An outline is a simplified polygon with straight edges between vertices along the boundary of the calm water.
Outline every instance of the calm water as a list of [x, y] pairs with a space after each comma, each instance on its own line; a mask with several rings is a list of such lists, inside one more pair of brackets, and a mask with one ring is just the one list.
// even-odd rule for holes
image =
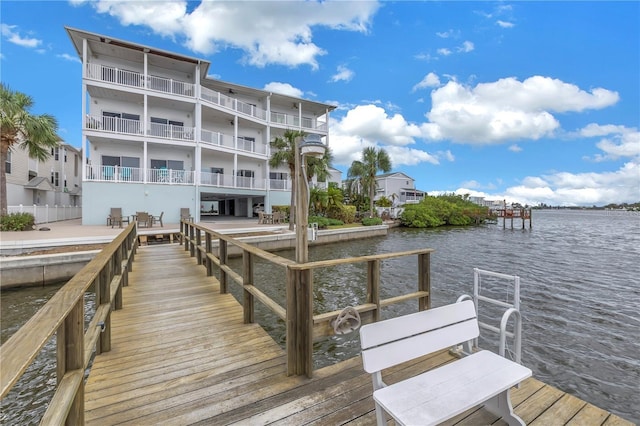
[[[408, 250], [427, 247], [435, 249], [431, 264], [433, 305], [437, 306], [454, 302], [459, 295], [473, 292], [473, 267], [520, 276], [523, 323], [523, 363], [533, 369], [535, 377], [636, 423], [640, 423], [640, 397], [637, 392], [640, 378], [640, 216], [622, 212], [534, 211], [532, 230], [503, 230], [501, 224], [475, 228], [424, 230], [394, 229], [385, 237], [311, 248], [310, 256], [313, 260]], [[42, 357], [27, 376], [2, 403], [1, 424], [37, 424], [49, 398], [46, 394], [55, 382], [55, 363]], [[319, 313], [362, 303], [366, 295], [362, 284], [367, 276], [363, 265], [350, 265], [317, 272], [314, 277], [315, 307]], [[2, 293], [2, 341], [6, 340], [56, 289], [49, 287]], [[415, 257], [382, 263], [383, 297], [416, 289]], [[316, 343], [314, 357], [316, 368], [358, 354], [359, 346], [356, 334]], [[284, 325], [257, 305], [256, 317], [278, 341], [284, 342]], [[284, 283], [284, 273], [259, 263], [256, 268], [256, 282]], [[389, 308], [385, 313], [385, 317], [415, 311], [417, 302]], [[276, 285], [261, 289], [280, 302], [284, 299], [282, 287]], [[293, 259], [293, 252], [278, 253]]]

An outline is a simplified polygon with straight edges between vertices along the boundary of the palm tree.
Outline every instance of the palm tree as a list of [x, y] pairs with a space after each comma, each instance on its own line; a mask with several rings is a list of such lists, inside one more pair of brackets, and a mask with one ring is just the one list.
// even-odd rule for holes
[[294, 231], [294, 210], [296, 182], [295, 169], [295, 142], [296, 138], [305, 136], [305, 132], [288, 129], [284, 132], [283, 137], [276, 137], [270, 144], [273, 149], [269, 162], [270, 167], [275, 168], [283, 165], [287, 165], [289, 169], [292, 184], [291, 187], [291, 194], [289, 230]]
[[[306, 134], [305, 131], [286, 129], [282, 137], [276, 137], [270, 144], [273, 149], [269, 162], [270, 167], [274, 168], [283, 165], [287, 165], [289, 169], [292, 183], [291, 188], [291, 196], [289, 229], [294, 230], [294, 213], [296, 180], [295, 171], [295, 141], [297, 137], [303, 138]], [[309, 183], [315, 175], [320, 182], [326, 180], [329, 175], [328, 167], [329, 169], [333, 157], [331, 151], [327, 148], [322, 158], [318, 159], [308, 157], [304, 157], [307, 176]]]
[[7, 212], [6, 169], [6, 162], [8, 158], [8, 152], [16, 145], [22, 149], [26, 150], [31, 158], [43, 161], [49, 157], [51, 148], [59, 146], [61, 139], [57, 134], [57, 120], [49, 114], [33, 115], [29, 111], [33, 105], [32, 98], [20, 92], [15, 92], [3, 83], [0, 83], [0, 186], [2, 193], [0, 197], [0, 214], [4, 216]]
[[377, 149], [373, 147], [363, 148], [361, 161], [354, 161], [348, 171], [348, 179], [352, 180], [354, 184], [357, 183], [362, 189], [367, 188], [369, 193], [370, 215], [373, 218], [374, 206], [374, 199], [376, 184], [376, 174], [380, 171], [386, 173], [390, 171], [392, 167], [390, 158], [387, 153], [383, 148]]

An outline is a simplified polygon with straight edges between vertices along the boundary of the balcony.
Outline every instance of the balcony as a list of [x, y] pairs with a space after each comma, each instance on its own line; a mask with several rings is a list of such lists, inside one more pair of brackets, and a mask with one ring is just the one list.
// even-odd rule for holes
[[86, 72], [86, 78], [98, 81], [106, 82], [129, 87], [139, 88], [143, 88], [164, 93], [193, 97], [195, 94], [195, 84], [178, 80], [154, 76], [145, 77], [143, 73], [88, 62]]
[[[85, 128], [89, 130], [98, 130], [110, 133], [139, 136], [144, 134], [140, 121], [109, 116], [97, 116], [87, 115], [85, 121]], [[193, 141], [195, 130], [193, 127], [188, 127], [155, 123], [149, 123], [146, 134], [150, 136], [167, 139]]]
[[[144, 89], [164, 93], [189, 97], [195, 97], [195, 84], [178, 80], [150, 75], [146, 76], [140, 72], [92, 63], [87, 63], [86, 78], [93, 80], [129, 87]], [[327, 131], [327, 124], [323, 122], [316, 122], [312, 119], [303, 117], [301, 122], [298, 115], [292, 115], [274, 112], [268, 117], [267, 111], [255, 105], [241, 101], [205, 87], [201, 87], [201, 99], [206, 102], [223, 108], [235, 113], [255, 118], [260, 120], [291, 127], [300, 127], [304, 129], [323, 131]]]
[[260, 179], [223, 174], [217, 173], [201, 172], [200, 184], [203, 185], [217, 187], [237, 188], [250, 189], [258, 189], [262, 190], [266, 189], [265, 181], [264, 179]]
[[86, 181], [99, 181], [119, 183], [144, 183], [144, 177], [147, 177], [146, 183], [175, 184], [190, 185], [194, 184], [194, 171], [163, 169], [146, 169], [129, 167], [115, 166], [103, 166], [87, 165]]

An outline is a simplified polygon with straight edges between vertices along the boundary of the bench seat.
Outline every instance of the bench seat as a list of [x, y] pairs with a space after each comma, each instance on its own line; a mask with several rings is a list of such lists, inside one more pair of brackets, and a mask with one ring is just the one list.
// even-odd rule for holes
[[[466, 300], [456, 303], [366, 325], [360, 329], [363, 367], [365, 371], [372, 374], [377, 423], [381, 426], [386, 424], [385, 411], [400, 425], [436, 425], [476, 406], [483, 405], [486, 409], [500, 417], [511, 426], [524, 425], [523, 421], [513, 413], [509, 389], [532, 375], [531, 370], [521, 365], [489, 351], [471, 352], [469, 341], [479, 336], [479, 326], [473, 301]], [[468, 345], [467, 355], [448, 364], [391, 385], [385, 384], [382, 379], [383, 370], [419, 357], [455, 346], [462, 344]]]
[[[401, 425], [436, 425], [486, 401], [486, 409], [500, 416], [500, 411], [493, 410], [491, 405], [499, 401], [489, 401], [532, 375], [531, 370], [489, 351], [481, 351], [474, 354], [411, 378], [375, 391], [373, 395], [375, 401]], [[511, 411], [509, 406], [506, 410]]]

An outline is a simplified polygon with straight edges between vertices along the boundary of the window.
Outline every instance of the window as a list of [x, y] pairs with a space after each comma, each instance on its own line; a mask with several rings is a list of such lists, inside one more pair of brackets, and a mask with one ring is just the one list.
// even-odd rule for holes
[[6, 174], [11, 174], [11, 167], [12, 155], [11, 151], [8, 151], [7, 153], [7, 157], [5, 163], [6, 170]]
[[237, 171], [237, 176], [244, 177], [253, 178], [254, 176], [254, 171], [252, 170], [244, 170], [242, 169]]
[[57, 162], [59, 159], [59, 152], [60, 148], [57, 147], [52, 149], [54, 157], [54, 158]]
[[163, 169], [180, 170], [184, 170], [184, 162], [177, 160], [157, 160], [151, 159], [150, 164], [152, 169]]
[[140, 115], [134, 114], [115, 112], [103, 111], [103, 130], [114, 131], [129, 133], [140, 133], [140, 123], [139, 125]]
[[215, 167], [211, 167], [211, 173], [214, 174], [224, 174], [224, 169], [222, 168]]
[[59, 185], [59, 172], [56, 172], [52, 171], [51, 174], [51, 184], [56, 187], [60, 186]]
[[288, 173], [278, 172], [270, 172], [270, 179], [275, 180], [288, 180]]

